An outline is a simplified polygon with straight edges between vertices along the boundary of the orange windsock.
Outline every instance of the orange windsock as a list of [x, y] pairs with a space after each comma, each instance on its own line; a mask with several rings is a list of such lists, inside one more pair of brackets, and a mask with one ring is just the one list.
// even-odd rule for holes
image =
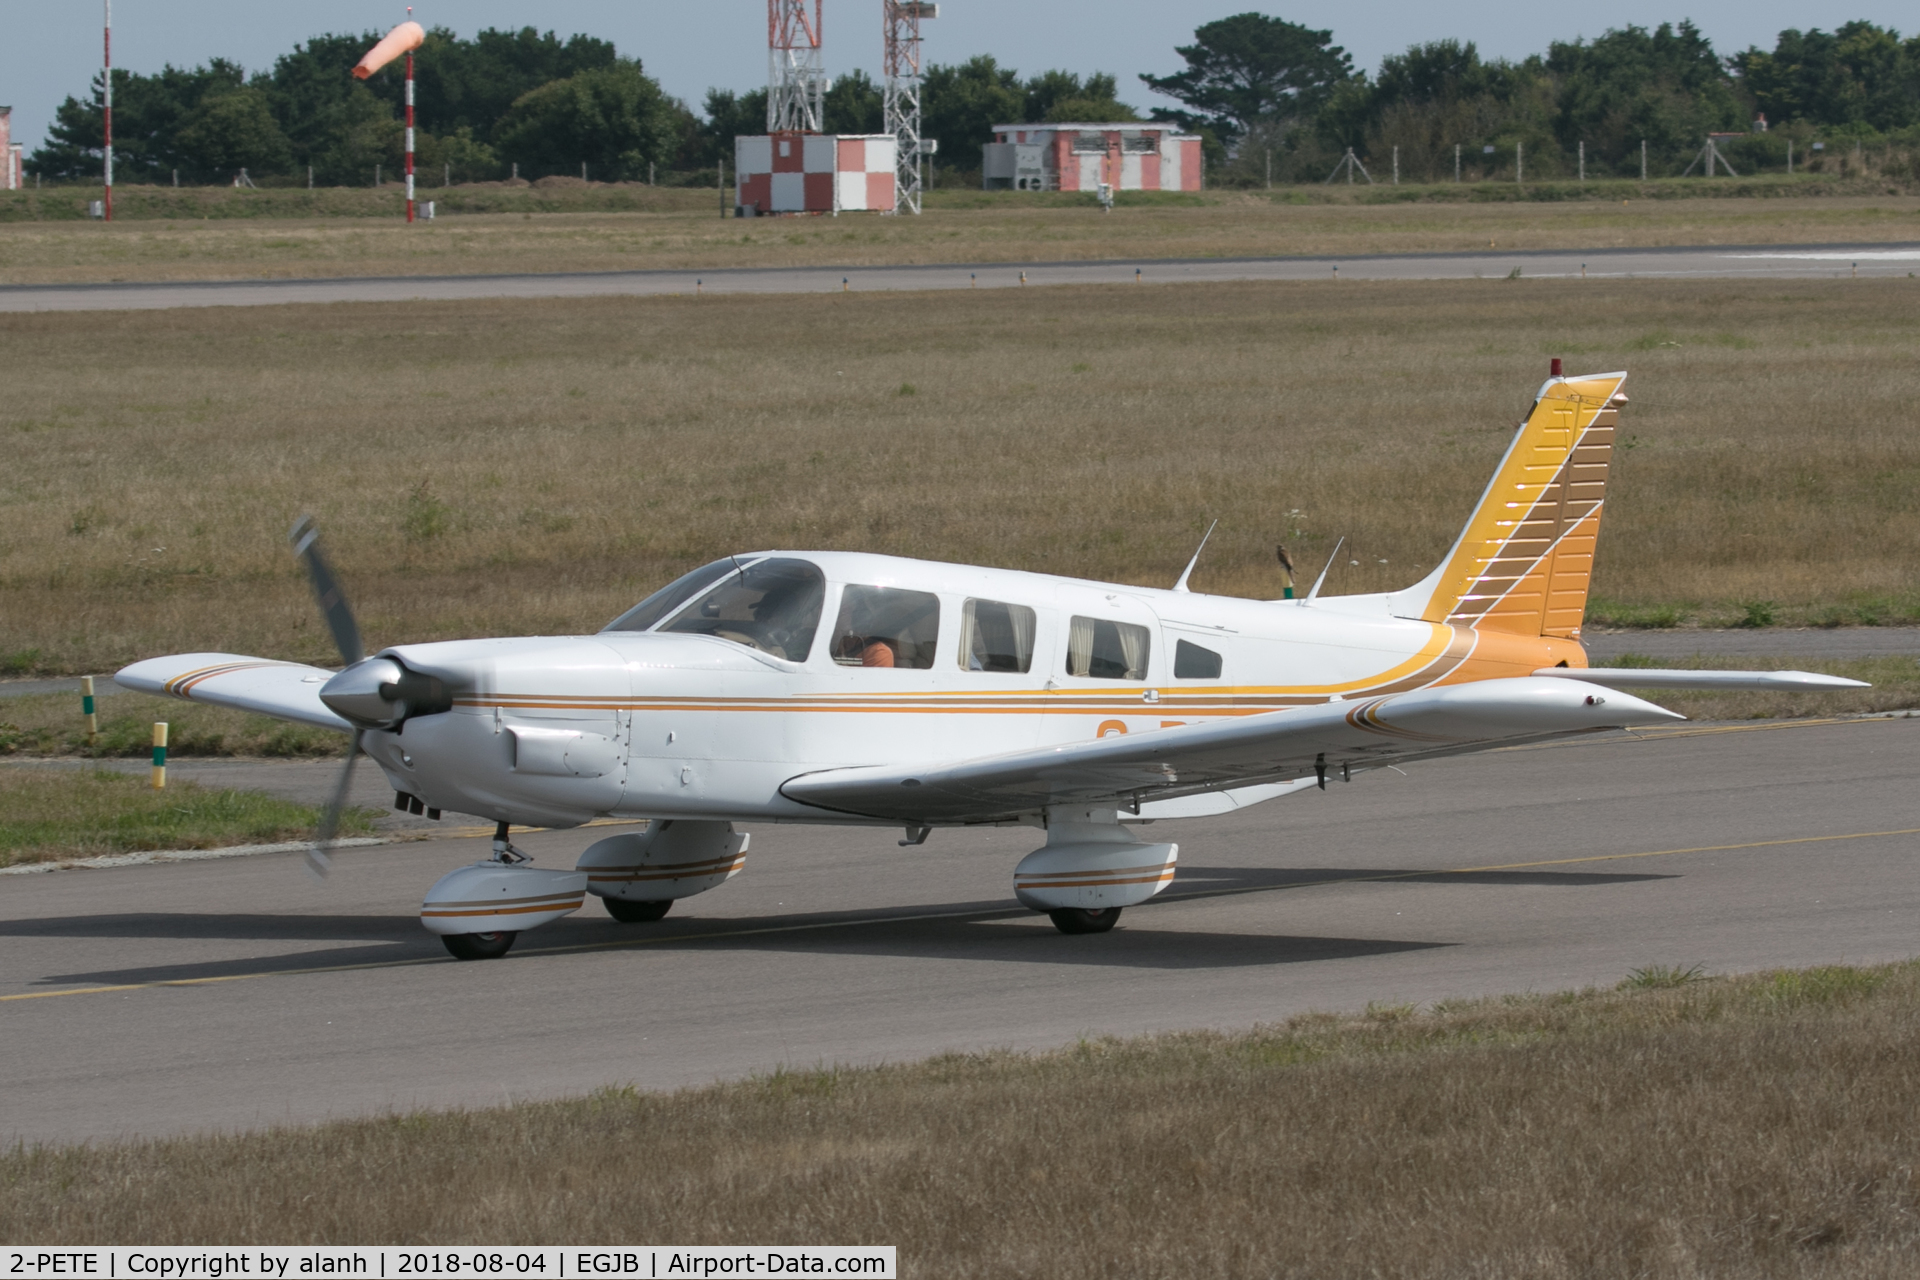
[[354, 77], [364, 80], [397, 57], [420, 47], [424, 41], [425, 32], [417, 22], [407, 21], [395, 27], [366, 54], [352, 70]]

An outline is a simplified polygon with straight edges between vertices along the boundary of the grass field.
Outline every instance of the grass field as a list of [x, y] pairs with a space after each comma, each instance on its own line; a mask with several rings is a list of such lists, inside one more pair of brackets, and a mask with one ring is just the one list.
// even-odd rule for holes
[[99, 732], [95, 741], [89, 742], [77, 694], [26, 695], [0, 700], [0, 756], [72, 756], [98, 758], [135, 758], [149, 755], [153, 721], [169, 723], [169, 754], [175, 757], [240, 756], [278, 758], [344, 757], [348, 737], [345, 733], [282, 721], [228, 708], [140, 694], [115, 692], [97, 698]]
[[1912, 1069], [1920, 1025], [1920, 966], [1827, 968], [1704, 981], [1684, 964], [1649, 964], [1613, 991], [1519, 996], [1428, 1009], [1374, 1008], [1357, 1018], [1310, 1015], [1241, 1035], [1193, 1034], [1088, 1043], [1056, 1054], [951, 1056], [911, 1065], [792, 1073], [670, 1094], [609, 1090], [575, 1101], [151, 1142], [14, 1150], [0, 1156], [0, 1239], [65, 1244], [770, 1242], [898, 1245], [901, 1274], [953, 1277], [1241, 1276], [1516, 1277], [1906, 1277], [1920, 1264]]
[[414, 225], [362, 217], [127, 219], [112, 223], [0, 221], [0, 284], [663, 269], [710, 270], [728, 267], [1346, 254], [1514, 249], [1589, 248], [1666, 245], [1920, 241], [1920, 198], [1888, 193], [1844, 197], [1593, 199], [1550, 202], [1319, 202], [1319, 192], [1208, 193], [1125, 202], [1110, 216], [1078, 197], [937, 193], [921, 217], [720, 219], [713, 193], [660, 190], [644, 212], [474, 213]]
[[998, 291], [939, 295], [557, 300], [0, 316], [11, 376], [0, 423], [9, 465], [0, 477], [0, 666], [14, 673], [101, 671], [156, 653], [212, 649], [323, 661], [331, 651], [284, 535], [300, 512], [319, 517], [372, 645], [462, 636], [591, 630], [684, 569], [729, 551], [769, 547], [853, 548], [1150, 584], [1171, 584], [1211, 519], [1222, 521], [1193, 581], [1197, 589], [1269, 597], [1274, 542], [1316, 566], [1341, 535], [1350, 540], [1327, 590], [1368, 591], [1411, 582], [1445, 550], [1477, 498], [1552, 354], [1585, 368], [1633, 371], [1597, 568], [1596, 618], [1728, 624], [1763, 612], [1778, 622], [1910, 621], [1920, 614], [1920, 436], [1911, 427], [1917, 286], [1903, 280], [1768, 283], [1499, 281]]
[[[193, 782], [172, 781], [164, 790], [152, 790], [146, 778], [102, 770], [0, 765], [0, 866], [150, 850], [199, 849], [310, 838], [317, 822], [317, 810], [252, 791], [204, 788]], [[369, 831], [371, 814], [361, 809], [342, 814], [340, 834], [353, 835]]]

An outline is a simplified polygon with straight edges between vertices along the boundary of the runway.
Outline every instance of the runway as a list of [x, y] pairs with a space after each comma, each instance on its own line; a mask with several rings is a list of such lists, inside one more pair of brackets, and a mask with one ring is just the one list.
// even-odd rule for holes
[[[1638, 965], [1701, 963], [1712, 971], [1910, 957], [1920, 925], [1920, 810], [1913, 802], [1920, 720], [1866, 720], [1669, 728], [1443, 761], [1365, 776], [1220, 819], [1157, 825], [1153, 834], [1181, 842], [1180, 875], [1171, 891], [1102, 937], [1066, 938], [1010, 901], [1010, 869], [1036, 842], [1033, 831], [937, 832], [924, 848], [899, 849], [894, 831], [759, 827], [743, 875], [652, 926], [617, 926], [596, 907], [525, 937], [502, 962], [453, 963], [412, 916], [423, 889], [444, 870], [484, 855], [478, 838], [342, 851], [327, 882], [306, 878], [295, 855], [14, 877], [0, 885], [0, 1140], [61, 1141], [242, 1127], [573, 1094], [612, 1084], [669, 1088], [788, 1066], [909, 1060], [947, 1050], [1057, 1047], [1080, 1038], [1199, 1027], [1238, 1028], [1303, 1012], [1613, 983]], [[564, 865], [602, 831], [535, 833], [524, 842], [549, 865]]]
[[422, 300], [851, 292], [1246, 281], [1631, 278], [1802, 278], [1905, 277], [1920, 269], [1920, 243], [1854, 245], [1685, 246], [1656, 248], [1198, 259], [1163, 259], [849, 267], [754, 268], [583, 273], [105, 284], [0, 287], [0, 312], [75, 311]]

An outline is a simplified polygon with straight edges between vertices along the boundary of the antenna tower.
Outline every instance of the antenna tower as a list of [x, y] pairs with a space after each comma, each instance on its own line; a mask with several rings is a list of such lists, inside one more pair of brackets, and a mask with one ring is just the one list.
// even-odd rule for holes
[[921, 213], [922, 156], [931, 150], [921, 138], [922, 44], [920, 22], [938, 17], [938, 5], [917, 0], [883, 0], [884, 76], [883, 131], [892, 135], [896, 143], [896, 203], [892, 212]]
[[769, 133], [786, 131], [821, 132], [825, 81], [821, 44], [823, 0], [812, 0], [810, 15], [807, 0], [768, 0], [769, 30], [769, 63], [767, 125]]

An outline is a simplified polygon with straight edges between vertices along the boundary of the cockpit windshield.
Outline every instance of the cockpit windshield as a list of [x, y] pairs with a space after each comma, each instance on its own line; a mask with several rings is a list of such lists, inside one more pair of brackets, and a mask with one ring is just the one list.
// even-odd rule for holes
[[749, 564], [735, 573], [727, 573], [696, 602], [686, 607], [661, 628], [662, 632], [707, 635], [725, 639], [792, 662], [805, 662], [821, 619], [826, 583], [819, 568], [803, 559], [767, 558]]
[[737, 567], [739, 562], [732, 557], [707, 564], [684, 575], [649, 596], [625, 613], [602, 628], [602, 632], [646, 632], [691, 598]]

